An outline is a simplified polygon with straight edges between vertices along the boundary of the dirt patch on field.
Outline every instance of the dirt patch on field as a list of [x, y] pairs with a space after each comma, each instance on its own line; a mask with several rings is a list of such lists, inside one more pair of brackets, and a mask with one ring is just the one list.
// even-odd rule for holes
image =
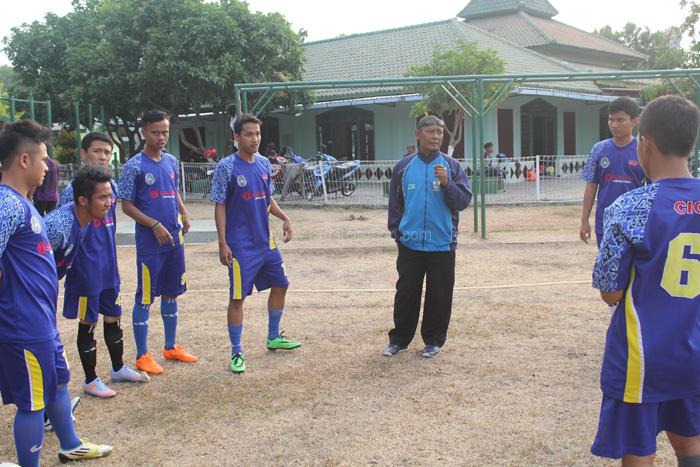
[[[164, 363], [166, 373], [144, 386], [114, 385], [118, 397], [105, 401], [85, 396], [77, 414], [80, 435], [115, 445], [113, 456], [90, 465], [343, 465], [614, 465], [594, 459], [588, 452], [596, 430], [600, 397], [598, 376], [609, 312], [588, 283], [596, 247], [578, 242], [578, 206], [488, 208], [489, 241], [482, 241], [473, 231], [471, 210], [462, 215], [453, 316], [448, 341], [439, 359], [420, 358], [420, 336], [407, 352], [391, 359], [381, 356], [391, 326], [396, 249], [386, 230], [386, 211], [353, 209], [288, 209], [294, 221], [296, 240], [281, 247], [291, 284], [283, 327], [289, 336], [302, 341], [303, 347], [289, 354], [264, 350], [266, 330], [266, 293], [254, 294], [247, 302], [243, 341], [249, 370], [239, 377], [227, 371], [229, 344], [225, 320], [228, 280], [214, 244], [187, 246], [189, 292], [180, 299], [179, 342], [201, 358], [195, 365]], [[132, 365], [134, 353], [130, 314], [136, 278], [134, 248], [119, 248], [122, 275], [126, 360]], [[73, 371], [72, 393], [79, 394], [82, 372], [75, 348], [76, 322], [58, 319]], [[11, 427], [14, 407], [0, 407], [0, 459], [15, 459]], [[157, 302], [151, 313], [149, 345], [161, 363], [162, 327]], [[98, 374], [108, 380], [109, 358], [98, 330]], [[55, 436], [48, 434], [42, 458], [44, 465], [57, 465]], [[676, 465], [667, 442], [661, 439], [657, 465]], [[209, 204], [191, 205], [192, 218], [210, 218], [213, 210]], [[279, 236], [282, 227], [276, 221], [272, 229]]]

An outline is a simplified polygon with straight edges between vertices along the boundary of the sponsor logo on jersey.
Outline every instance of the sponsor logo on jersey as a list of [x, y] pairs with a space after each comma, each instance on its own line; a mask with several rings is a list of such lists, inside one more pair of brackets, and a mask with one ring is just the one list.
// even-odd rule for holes
[[255, 192], [245, 191], [247, 192], [243, 192], [242, 196], [244, 200], [249, 201], [253, 199], [259, 200], [260, 199], [265, 199], [267, 194], [265, 191]]
[[628, 161], [628, 165], [631, 167], [635, 167], [639, 166], [639, 164], [638, 160], [635, 160], [633, 159]]
[[689, 200], [685, 201], [677, 201], [673, 206], [676, 213], [680, 215], [700, 215], [700, 201], [694, 201]]
[[603, 157], [600, 161], [600, 166], [605, 169], [606, 167], [607, 169], [610, 165], [610, 161], [607, 157]]
[[35, 234], [40, 234], [42, 230], [40, 221], [39, 220], [36, 216], [32, 216], [30, 221], [31, 229]]
[[262, 179], [267, 182], [269, 179], [269, 175], [267, 173], [263, 173], [262, 175]]
[[151, 173], [146, 173], [144, 179], [145, 177], [145, 183], [150, 186], [151, 184], [152, 186], [155, 182], [155, 176]]
[[416, 184], [411, 183], [411, 184], [408, 185], [408, 190], [412, 190], [416, 189]]
[[158, 190], [154, 188], [155, 189], [150, 190], [150, 197], [153, 199], [157, 199], [159, 196], [159, 192]]
[[604, 177], [605, 181], [608, 182], [619, 183], [623, 183], [627, 184], [631, 183], [635, 180], [632, 176], [626, 175], [616, 175], [612, 173], [606, 173]]
[[247, 186], [247, 180], [245, 176], [243, 175], [238, 175], [237, 178], [237, 183], [240, 188]]
[[44, 255], [49, 252], [52, 251], [49, 243], [43, 241], [38, 243], [36, 248], [37, 252], [41, 255]]
[[170, 175], [171, 180], [174, 181], [176, 180], [176, 176], [175, 172], [171, 172]]

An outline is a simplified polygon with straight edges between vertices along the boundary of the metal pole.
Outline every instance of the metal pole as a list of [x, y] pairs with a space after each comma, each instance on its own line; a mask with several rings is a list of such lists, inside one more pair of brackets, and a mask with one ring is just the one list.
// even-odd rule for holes
[[76, 152], [79, 153], [80, 149], [81, 138], [80, 137], [80, 115], [79, 102], [75, 100], [74, 105], [74, 109], [76, 128]]
[[328, 204], [328, 200], [326, 184], [325, 176], [324, 171], [324, 166], [323, 161], [321, 158], [319, 161], [319, 165], [321, 177], [323, 194], [324, 198], [324, 204]]
[[186, 190], [185, 175], [185, 167], [183, 162], [181, 162], [181, 180], [183, 197], [183, 201], [187, 200]]
[[87, 107], [88, 128], [91, 132], [94, 128], [93, 106], [90, 102]]
[[237, 116], [240, 116], [242, 112], [242, 108], [241, 93], [240, 89], [238, 85], [234, 85], [235, 110]]
[[30, 95], [29, 104], [29, 109], [30, 119], [32, 120], [36, 120], [35, 109], [35, 101], [33, 97], [31, 96]]
[[[479, 207], [478, 195], [475, 191], [475, 187], [477, 186], [477, 181], [478, 171], [477, 173], [478, 156], [477, 154], [479, 150], [477, 144], [477, 128], [476, 115], [471, 116], [472, 153], [472, 198], [473, 204], [474, 226], [474, 233], [479, 232], [479, 214], [478, 205]], [[472, 100], [475, 96], [475, 92], [472, 92]]]
[[10, 117], [11, 121], [15, 121], [16, 119], [16, 107], [15, 100], [14, 96], [10, 96]]
[[[482, 239], [486, 239], [486, 220], [485, 197], [485, 174], [484, 168], [485, 164], [484, 155], [480, 150], [480, 185], [481, 207], [481, 235]], [[484, 85], [483, 80], [479, 80], [479, 128], [479, 148], [483, 147], [484, 141]]]
[[100, 106], [100, 120], [102, 128], [102, 130], [106, 132], [107, 130], [107, 128], [105, 116], [105, 111], [104, 106]]
[[47, 126], [50, 128], [52, 128], [52, 107], [51, 102], [49, 99], [46, 103], [47, 109]]
[[243, 113], [248, 113], [248, 94], [246, 93], [245, 92], [242, 96], [242, 107]]
[[536, 199], [539, 203], [540, 199], [540, 155], [537, 155], [536, 158], [535, 162], [536, 182]]

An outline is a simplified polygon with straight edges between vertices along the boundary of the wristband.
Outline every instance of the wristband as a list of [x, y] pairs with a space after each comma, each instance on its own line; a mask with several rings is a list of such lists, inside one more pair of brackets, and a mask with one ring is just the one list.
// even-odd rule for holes
[[151, 228], [153, 232], [154, 231], [163, 224], [159, 223], [161, 222], [158, 222]]

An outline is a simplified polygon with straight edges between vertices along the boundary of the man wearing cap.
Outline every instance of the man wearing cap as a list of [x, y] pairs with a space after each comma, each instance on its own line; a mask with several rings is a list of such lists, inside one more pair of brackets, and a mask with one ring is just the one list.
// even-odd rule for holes
[[428, 358], [436, 357], [445, 342], [450, 319], [455, 275], [455, 251], [457, 244], [459, 213], [467, 207], [472, 197], [471, 189], [465, 173], [458, 161], [440, 151], [444, 133], [444, 122], [438, 117], [430, 115], [420, 119], [415, 134], [419, 144], [418, 152], [401, 159], [392, 169], [388, 215], [388, 227], [398, 246], [397, 270], [399, 275], [394, 303], [394, 327], [389, 333], [389, 343], [384, 350], [384, 356], [393, 356], [407, 348], [415, 333], [419, 319], [423, 282], [427, 282], [421, 333], [425, 346], [421, 354]]

